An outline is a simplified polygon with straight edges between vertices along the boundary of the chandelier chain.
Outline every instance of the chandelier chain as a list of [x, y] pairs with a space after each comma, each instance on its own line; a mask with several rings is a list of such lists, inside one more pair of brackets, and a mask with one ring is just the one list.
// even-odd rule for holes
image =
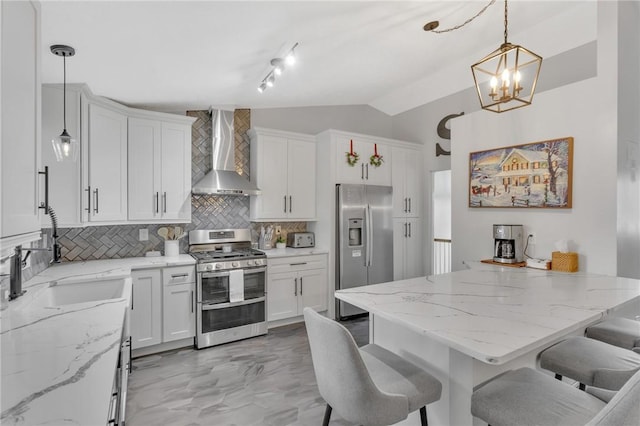
[[505, 0], [504, 15], [504, 43], [507, 44], [508, 28], [508, 13], [507, 0]]
[[461, 24], [446, 29], [438, 30], [432, 30], [429, 32], [437, 33], [439, 34], [453, 31], [461, 28], [468, 24], [484, 13], [490, 6], [494, 4], [496, 0], [490, 0], [488, 4], [483, 7], [478, 13]]

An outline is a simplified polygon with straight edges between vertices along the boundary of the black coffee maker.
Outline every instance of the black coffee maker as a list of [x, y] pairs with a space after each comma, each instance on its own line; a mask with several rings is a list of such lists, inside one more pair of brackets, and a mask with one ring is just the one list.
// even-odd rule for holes
[[500, 263], [518, 263], [524, 261], [523, 246], [523, 225], [493, 225], [494, 243], [494, 254], [493, 261]]

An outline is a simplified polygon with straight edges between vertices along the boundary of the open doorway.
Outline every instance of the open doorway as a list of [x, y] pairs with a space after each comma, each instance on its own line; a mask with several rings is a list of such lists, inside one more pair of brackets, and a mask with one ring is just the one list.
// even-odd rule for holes
[[432, 171], [432, 181], [433, 185], [432, 190], [432, 233], [433, 237], [432, 248], [432, 274], [443, 274], [451, 271], [451, 170]]

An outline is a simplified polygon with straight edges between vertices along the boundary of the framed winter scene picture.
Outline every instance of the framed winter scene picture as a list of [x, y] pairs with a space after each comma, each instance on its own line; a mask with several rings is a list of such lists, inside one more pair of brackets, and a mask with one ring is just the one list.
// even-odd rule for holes
[[469, 207], [530, 208], [572, 208], [572, 171], [573, 137], [563, 138], [470, 153], [469, 176]]

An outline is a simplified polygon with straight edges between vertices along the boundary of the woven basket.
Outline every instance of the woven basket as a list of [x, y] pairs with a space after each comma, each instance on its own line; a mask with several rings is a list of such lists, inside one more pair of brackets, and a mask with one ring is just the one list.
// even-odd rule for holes
[[555, 271], [570, 272], [578, 272], [578, 254], [574, 252], [569, 252], [565, 253], [555, 251], [557, 252], [552, 252], [552, 256], [551, 269]]

